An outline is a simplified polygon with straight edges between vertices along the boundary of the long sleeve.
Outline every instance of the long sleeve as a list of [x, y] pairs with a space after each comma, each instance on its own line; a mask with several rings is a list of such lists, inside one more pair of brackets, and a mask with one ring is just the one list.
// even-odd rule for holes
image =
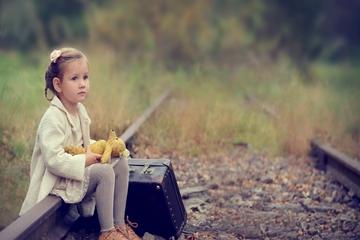
[[[65, 152], [64, 149], [65, 140], [66, 136], [64, 124], [62, 122], [59, 118], [55, 119], [52, 117], [44, 118], [41, 125], [39, 133], [39, 143], [41, 151], [42, 152], [45, 165], [49, 171], [55, 175], [76, 180], [82, 180], [84, 176], [85, 168], [85, 155], [83, 154], [73, 156]], [[66, 121], [65, 115], [63, 121]]]

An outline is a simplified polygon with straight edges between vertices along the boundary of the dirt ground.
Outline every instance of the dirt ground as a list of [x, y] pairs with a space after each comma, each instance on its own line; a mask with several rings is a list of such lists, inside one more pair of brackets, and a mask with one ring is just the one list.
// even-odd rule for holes
[[141, 158], [171, 158], [180, 189], [187, 189], [191, 191], [183, 197], [188, 214], [187, 224], [180, 240], [211, 239], [338, 239], [360, 239], [360, 207], [359, 200], [353, 192], [349, 191], [336, 182], [332, 181], [324, 172], [314, 168], [313, 160], [309, 157], [304, 158], [286, 157], [269, 158], [260, 154], [256, 154], [246, 148], [239, 146], [233, 148], [230, 152], [206, 155], [192, 159], [187, 158], [175, 153], [165, 153], [153, 146], [141, 143], [141, 139], [137, 139], [137, 146], [148, 146], [141, 149], [134, 148], [134, 157]]
[[[183, 200], [188, 214], [187, 223], [179, 240], [199, 240], [218, 239], [222, 240], [247, 239], [360, 239], [360, 202], [353, 192], [346, 189], [329, 178], [325, 173], [314, 168], [314, 161], [309, 157], [304, 158], [282, 157], [270, 158], [241, 146], [234, 146], [231, 151], [220, 151], [195, 158], [185, 157], [177, 153], [167, 153], [163, 152], [139, 137], [136, 141], [136, 146], [132, 150], [134, 158], [167, 158], [171, 159], [179, 187], [183, 196]], [[81, 228], [67, 235], [66, 240], [83, 239], [97, 239], [98, 231], [86, 232]], [[143, 240], [161, 240], [162, 238], [146, 233]]]

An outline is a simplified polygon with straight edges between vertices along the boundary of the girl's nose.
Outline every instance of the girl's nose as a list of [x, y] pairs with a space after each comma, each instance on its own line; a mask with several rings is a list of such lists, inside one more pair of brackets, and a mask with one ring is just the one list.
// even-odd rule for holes
[[80, 80], [80, 87], [85, 87], [86, 85], [86, 80], [82, 78]]

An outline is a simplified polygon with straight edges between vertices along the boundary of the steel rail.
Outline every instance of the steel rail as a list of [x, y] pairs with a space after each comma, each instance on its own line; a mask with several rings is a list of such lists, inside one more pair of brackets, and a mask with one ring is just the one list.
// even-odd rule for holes
[[347, 188], [352, 190], [360, 198], [360, 162], [331, 147], [330, 145], [322, 143], [317, 140], [312, 140], [310, 144], [311, 148], [311, 155], [314, 156], [316, 160], [315, 163], [316, 168], [323, 170], [333, 178], [339, 182]]
[[[61, 198], [59, 197], [49, 195], [24, 214], [8, 225], [0, 233], [0, 240], [4, 240], [43, 239], [49, 239], [54, 240], [63, 238], [66, 235], [76, 219], [67, 215], [69, 207], [69, 204], [65, 204]], [[167, 89], [132, 125], [128, 127], [120, 137], [127, 144], [133, 136], [134, 136], [141, 126], [155, 111], [171, 94], [171, 89]]]

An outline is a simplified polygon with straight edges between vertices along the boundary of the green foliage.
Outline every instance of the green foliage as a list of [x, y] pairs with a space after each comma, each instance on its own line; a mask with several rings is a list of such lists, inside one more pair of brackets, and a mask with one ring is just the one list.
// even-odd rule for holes
[[360, 35], [358, 30], [360, 5], [358, 0], [339, 1], [335, 0], [301, 1], [257, 0], [228, 0], [168, 1], [164, 0], [148, 1], [116, 1], [112, 0], [102, 1], [95, 0], [87, 1], [30, 0], [26, 1], [15, 0], [3, 2], [0, 9], [1, 23], [0, 41], [2, 48], [8, 47], [26, 49], [37, 47], [61, 45], [65, 43], [85, 41], [105, 45], [119, 51], [127, 57], [142, 58], [149, 56], [172, 67], [180, 63], [184, 66], [190, 66], [194, 63], [208, 61], [229, 62], [238, 61], [248, 49], [268, 54], [273, 58], [286, 53], [304, 71], [307, 67], [307, 61], [321, 57], [340, 59], [348, 56], [355, 57], [359, 54]]
[[15, 48], [25, 49], [30, 47], [37, 43], [38, 39], [41, 35], [38, 31], [38, 23], [35, 13], [34, 5], [32, 1], [27, 1], [15, 0], [13, 1], [7, 1], [2, 3], [0, 10], [0, 44], [2, 48], [14, 47]]
[[52, 0], [33, 0], [35, 5], [38, 8], [36, 9], [39, 19], [43, 26], [44, 36], [45, 34], [46, 42], [51, 46], [58, 45], [65, 41], [73, 40], [78, 39], [82, 39], [87, 36], [87, 30], [88, 28], [85, 15], [85, 2], [81, 0], [64, 1]]
[[31, 0], [27, 1], [16, 0], [12, 1], [6, 1], [1, 3], [0, 14], [1, 25], [0, 26], [0, 43], [2, 48], [12, 48], [24, 50], [34, 49], [35, 48], [40, 49], [48, 46], [52, 46], [60, 44], [65, 41], [81, 39], [87, 36], [87, 24], [85, 14], [84, 16], [85, 5], [84, 1], [79, 0], [75, 1], [71, 1], [70, 5], [68, 1], [57, 1]]
[[[121, 2], [111, 1], [100, 7], [94, 4], [89, 15], [92, 35], [98, 41], [120, 50], [124, 54], [140, 56], [149, 54], [157, 60], [170, 64], [180, 64], [187, 67], [195, 62], [201, 62], [211, 59], [212, 61], [230, 63], [234, 61], [239, 61], [246, 51], [250, 49], [277, 57], [285, 53], [290, 57], [303, 72], [308, 70], [308, 61], [321, 57], [331, 58], [353, 56], [359, 42], [359, 35], [356, 29], [360, 21], [357, 13], [360, 8], [360, 4], [352, 0], [338, 4], [336, 0], [304, 1], [255, 0], [229, 1], [191, 1], [171, 2], [160, 0], [153, 2], [141, 1]], [[341, 8], [341, 12], [336, 11]]]
[[[351, 126], [357, 125], [359, 129], [360, 117], [360, 106], [359, 102], [360, 90], [360, 82], [359, 78], [360, 70], [357, 65], [343, 64], [332, 64], [321, 62], [317, 62], [319, 63], [314, 64], [312, 69], [317, 79], [320, 83], [328, 88], [331, 95], [332, 96], [330, 100], [331, 102], [332, 108], [340, 118], [345, 118], [349, 121]], [[349, 129], [353, 128], [355, 129], [357, 127], [349, 127]], [[353, 109], [350, 112], [349, 109]]]

